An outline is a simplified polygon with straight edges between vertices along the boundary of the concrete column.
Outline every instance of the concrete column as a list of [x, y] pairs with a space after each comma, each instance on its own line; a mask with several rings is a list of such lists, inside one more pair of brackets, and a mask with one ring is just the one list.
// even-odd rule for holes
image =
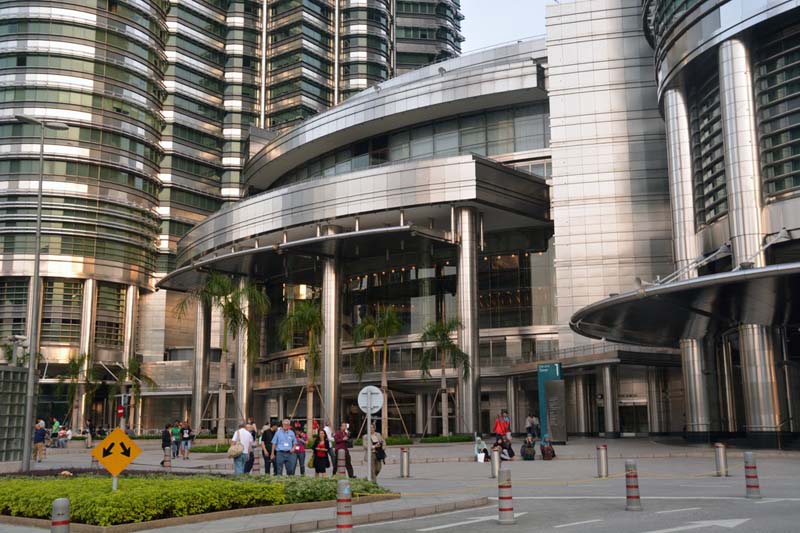
[[430, 416], [427, 434], [432, 435], [437, 433], [436, 426], [435, 427], [436, 421], [433, 411], [432, 413], [433, 408], [431, 395], [427, 394], [425, 396], [425, 410], [426, 416]]
[[479, 414], [479, 379], [480, 375], [479, 358], [479, 343], [477, 281], [477, 218], [475, 209], [471, 207], [459, 207], [456, 211], [460, 241], [458, 261], [457, 303], [459, 324], [458, 347], [469, 356], [470, 368], [468, 377], [463, 380], [460, 402], [463, 424], [461, 431], [465, 433], [473, 433], [478, 426]]
[[601, 367], [601, 372], [603, 387], [605, 433], [605, 438], [618, 438], [620, 434], [618, 418], [618, 404], [617, 395], [618, 391], [617, 370], [614, 366], [607, 364]]
[[277, 416], [279, 420], [283, 420], [285, 417], [285, 393], [279, 393], [277, 399]]
[[[324, 329], [322, 335], [322, 370], [321, 374], [322, 384], [322, 418], [329, 418], [333, 421], [340, 419], [340, 413], [336, 411], [340, 400], [339, 385], [339, 359], [340, 337], [341, 301], [341, 274], [338, 258], [335, 253], [334, 256], [323, 259], [322, 289], [322, 305], [321, 309]], [[325, 226], [324, 235], [334, 235], [340, 232], [341, 228], [337, 226]]]
[[680, 339], [680, 347], [685, 400], [686, 420], [686, 432], [690, 434], [701, 434], [694, 437], [705, 438], [710, 430], [710, 418], [707, 387], [704, 370], [703, 347], [700, 341], [696, 339]]
[[139, 290], [136, 285], [129, 285], [126, 291], [124, 328], [123, 349], [123, 360], [126, 365], [130, 358], [135, 356], [136, 324], [136, 312], [138, 308]]
[[772, 334], [770, 327], [748, 324], [739, 326], [741, 368], [744, 393], [746, 429], [748, 436], [759, 437], [780, 431], [780, 404], [778, 388], [779, 384], [776, 378], [775, 357]]
[[722, 348], [720, 351], [720, 359], [718, 367], [719, 371], [720, 397], [722, 419], [721, 430], [732, 433], [738, 431], [738, 422], [736, 410], [736, 403], [733, 376], [733, 365], [730, 341], [722, 338]]
[[508, 376], [506, 379], [506, 384], [507, 406], [510, 422], [511, 420], [511, 430], [515, 432], [520, 432], [520, 427], [518, 422], [517, 409], [517, 399], [516, 380], [514, 376]]
[[[664, 95], [664, 111], [667, 142], [667, 157], [672, 219], [674, 260], [676, 271], [687, 267], [699, 254], [695, 232], [695, 227], [691, 146], [691, 140], [687, 107], [682, 91], [677, 88], [669, 88]], [[696, 277], [697, 273], [696, 268], [686, 270], [683, 279]]]
[[416, 394], [415, 415], [415, 433], [419, 435], [423, 433], [424, 429], [425, 413], [426, 413], [425, 396], [424, 394]]
[[[249, 335], [246, 328], [236, 336], [236, 357], [235, 416], [242, 422], [246, 422], [248, 417], [252, 416], [251, 408], [252, 390], [252, 366], [250, 358], [247, 353], [248, 339]], [[251, 314], [249, 308], [249, 304], [244, 297], [239, 303], [249, 321]], [[238, 281], [241, 290], [245, 284], [245, 279], [243, 278]]]
[[668, 430], [668, 425], [667, 421], [668, 413], [665, 390], [666, 388], [664, 369], [656, 367], [647, 367], [647, 389], [649, 432], [652, 435], [665, 434]]
[[[197, 431], [203, 428], [203, 411], [206, 406], [208, 398], [209, 360], [211, 333], [211, 308], [198, 302], [196, 308], [195, 349], [192, 372], [191, 426]], [[207, 415], [207, 419], [212, 417]]]
[[732, 38], [722, 43], [719, 48], [719, 84], [722, 130], [728, 204], [728, 221], [735, 267], [745, 261], [752, 261], [755, 267], [765, 266], [764, 254], [761, 250], [763, 236], [761, 226], [761, 176], [758, 149], [759, 145], [750, 55], [747, 44], [738, 38]]
[[588, 406], [587, 402], [588, 398], [586, 387], [585, 378], [583, 374], [578, 374], [573, 377], [576, 402], [576, 411], [575, 430], [577, 435], [586, 437], [589, 433]]
[[71, 424], [73, 428], [82, 429], [84, 424], [84, 417], [87, 411], [88, 396], [86, 390], [86, 381], [90, 366], [93, 364], [94, 352], [94, 340], [96, 312], [96, 281], [92, 279], [84, 280], [82, 300], [81, 325], [79, 347], [79, 354], [87, 354], [79, 376], [79, 385], [77, 405], [73, 412]]

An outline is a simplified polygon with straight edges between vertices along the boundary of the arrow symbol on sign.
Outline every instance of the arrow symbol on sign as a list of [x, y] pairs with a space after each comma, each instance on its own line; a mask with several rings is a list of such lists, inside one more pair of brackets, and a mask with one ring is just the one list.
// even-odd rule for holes
[[111, 455], [112, 455], [112, 449], [113, 449], [115, 445], [116, 444], [112, 442], [107, 448], [103, 448], [102, 452], [103, 458], [107, 457]]
[[120, 446], [122, 449], [122, 455], [128, 457], [132, 456], [131, 455], [131, 449], [127, 447], [126, 447], [124, 443], [120, 442]]
[[732, 519], [730, 520], [718, 520], [700, 521], [692, 522], [684, 526], [680, 526], [672, 528], [659, 530], [648, 531], [643, 533], [670, 533], [712, 527], [718, 527], [732, 529], [750, 520], [748, 519]]

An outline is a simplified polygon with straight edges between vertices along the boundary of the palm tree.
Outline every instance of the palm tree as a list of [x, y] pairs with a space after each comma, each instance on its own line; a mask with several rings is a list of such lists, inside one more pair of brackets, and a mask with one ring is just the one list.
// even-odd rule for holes
[[[323, 322], [320, 303], [316, 300], [299, 300], [279, 324], [279, 337], [281, 342], [289, 348], [293, 346], [295, 332], [304, 332], [307, 338], [308, 346], [306, 358], [307, 388], [307, 423], [310, 430], [314, 417], [314, 391], [316, 379], [320, 364], [319, 345], [323, 329]], [[333, 421], [333, 412], [326, 415]], [[327, 406], [333, 410], [336, 406]]]
[[376, 314], [368, 314], [356, 327], [354, 333], [354, 340], [357, 345], [363, 340], [370, 339], [369, 345], [365, 350], [365, 354], [373, 351], [378, 341], [382, 345], [381, 388], [384, 395], [381, 417], [381, 430], [384, 436], [388, 436], [389, 432], [388, 419], [388, 379], [387, 375], [388, 355], [388, 338], [398, 334], [401, 328], [401, 323], [394, 308], [387, 306], [379, 306]]
[[[126, 394], [130, 393], [133, 398], [132, 405], [138, 405], [139, 399], [141, 398], [142, 386], [152, 389], [158, 389], [158, 384], [143, 372], [141, 361], [133, 355], [128, 358], [127, 365], [118, 364], [121, 370], [119, 374], [115, 372], [117, 380], [109, 388], [108, 397], [113, 397], [124, 391]], [[133, 427], [132, 419], [127, 427]]]
[[463, 378], [469, 375], [469, 356], [464, 352], [453, 342], [451, 334], [459, 329], [460, 324], [455, 318], [445, 321], [429, 322], [422, 332], [421, 340], [426, 343], [433, 343], [432, 347], [424, 351], [420, 360], [420, 368], [422, 375], [430, 377], [430, 364], [435, 357], [439, 356], [441, 364], [441, 391], [442, 413], [442, 436], [449, 436], [448, 402], [447, 387], [445, 374], [447, 357], [449, 354], [452, 368], [457, 369], [461, 366]]
[[84, 421], [85, 412], [79, 412], [81, 394], [86, 396], [86, 405], [91, 404], [95, 393], [101, 384], [95, 377], [91, 354], [83, 353], [71, 358], [67, 362], [65, 375], [59, 377], [59, 390], [66, 382], [66, 393], [69, 409], [65, 416], [65, 420], [70, 420], [70, 426], [77, 430], [78, 421]]
[[207, 276], [204, 283], [192, 289], [176, 306], [176, 314], [180, 317], [185, 316], [189, 309], [198, 303], [204, 308], [217, 309], [222, 317], [223, 325], [219, 378], [218, 415], [217, 436], [219, 440], [224, 440], [225, 436], [228, 345], [228, 334], [234, 341], [241, 332], [247, 332], [247, 356], [251, 361], [255, 359], [260, 345], [260, 330], [256, 317], [262, 317], [269, 312], [270, 302], [262, 287], [245, 277], [242, 284], [235, 277], [212, 271]]

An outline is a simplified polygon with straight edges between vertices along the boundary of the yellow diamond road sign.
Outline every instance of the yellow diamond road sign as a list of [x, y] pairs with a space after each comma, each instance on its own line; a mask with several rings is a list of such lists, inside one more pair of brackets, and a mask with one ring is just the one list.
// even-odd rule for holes
[[141, 449], [119, 428], [116, 428], [102, 441], [93, 449], [91, 453], [106, 470], [113, 476], [117, 476], [128, 467], [131, 462], [141, 453]]

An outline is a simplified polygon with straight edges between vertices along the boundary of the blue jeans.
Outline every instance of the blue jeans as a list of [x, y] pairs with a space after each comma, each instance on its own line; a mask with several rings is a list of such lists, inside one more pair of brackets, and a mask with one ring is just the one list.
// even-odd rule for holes
[[277, 475], [283, 475], [284, 466], [286, 471], [286, 475], [293, 476], [295, 471], [296, 461], [295, 455], [290, 452], [279, 451], [276, 453]]
[[250, 454], [244, 454], [244, 453], [234, 459], [234, 474], [244, 474], [244, 470], [246, 461]]

